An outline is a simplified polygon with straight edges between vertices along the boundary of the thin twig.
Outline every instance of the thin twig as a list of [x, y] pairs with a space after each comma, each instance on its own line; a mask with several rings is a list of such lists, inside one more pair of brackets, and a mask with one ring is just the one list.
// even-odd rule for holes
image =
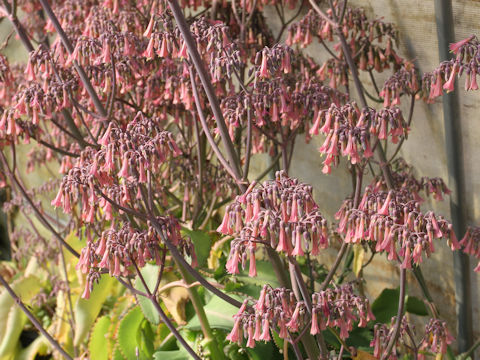
[[243, 180], [246, 181], [248, 180], [248, 176], [250, 164], [251, 155], [252, 135], [252, 116], [250, 107], [247, 111], [247, 120], [248, 118], [247, 127], [247, 141], [245, 153], [245, 161], [243, 175]]
[[201, 103], [199, 97], [198, 90], [196, 86], [195, 76], [191, 67], [189, 68], [190, 74], [190, 78], [192, 85], [192, 90], [197, 108], [197, 112], [203, 129], [206, 136], [217, 158], [225, 169], [232, 177], [237, 183], [241, 182], [240, 178], [235, 170], [227, 161], [223, 156], [221, 152], [209, 130], [204, 113], [201, 107]]
[[[199, 76], [208, 99], [227, 154], [231, 166], [237, 179], [241, 179], [242, 177], [238, 159], [231, 139], [217, 98], [210, 79], [206, 71], [195, 42], [180, 6], [176, 0], [169, 0], [169, 5], [175, 18], [178, 27], [186, 43], [190, 57], [194, 65]], [[246, 186], [242, 184], [238, 184], [245, 192]]]

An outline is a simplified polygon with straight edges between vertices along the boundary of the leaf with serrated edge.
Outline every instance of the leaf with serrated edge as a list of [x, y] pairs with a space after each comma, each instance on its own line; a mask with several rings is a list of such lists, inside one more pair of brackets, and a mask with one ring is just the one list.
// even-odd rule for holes
[[76, 303], [74, 311], [75, 315], [75, 331], [74, 346], [81, 344], [90, 330], [92, 325], [97, 317], [105, 300], [110, 293], [115, 280], [106, 274], [101, 276], [99, 283], [94, 285], [93, 290], [90, 295], [90, 299], [79, 298]]
[[114, 355], [112, 360], [127, 360], [122, 354], [120, 350], [118, 344], [114, 349]]
[[145, 319], [139, 307], [134, 308], [121, 320], [118, 332], [118, 339], [119, 348], [123, 356], [127, 359], [137, 359], [136, 352], [137, 347], [139, 351], [139, 359], [147, 359], [143, 351], [139, 347], [137, 337], [141, 323]]
[[153, 359], [156, 360], [166, 360], [164, 359], [173, 360], [189, 360], [192, 358], [191, 357], [186, 351], [182, 350], [175, 350], [173, 351], [159, 351], [153, 354]]
[[90, 335], [90, 339], [88, 347], [91, 359], [100, 360], [108, 360], [108, 348], [109, 347], [105, 346], [106, 338], [110, 325], [110, 318], [106, 316], [101, 316], [96, 322]]
[[389, 323], [392, 317], [396, 315], [398, 308], [399, 289], [391, 289], [385, 288], [382, 292], [375, 300], [372, 305], [371, 309], [376, 318], [377, 322], [385, 323]]
[[131, 301], [130, 297], [124, 296], [118, 298], [113, 308], [109, 313], [111, 320], [111, 324], [108, 333], [107, 343], [109, 355], [114, 354], [116, 345], [117, 345], [118, 331], [120, 323], [119, 319], [123, 318], [131, 309]]

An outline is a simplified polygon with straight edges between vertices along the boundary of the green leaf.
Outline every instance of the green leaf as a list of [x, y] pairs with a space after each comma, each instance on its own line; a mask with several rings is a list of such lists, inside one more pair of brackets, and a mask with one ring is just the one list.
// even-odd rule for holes
[[106, 316], [101, 316], [97, 321], [91, 333], [88, 347], [90, 354], [90, 359], [108, 360], [108, 348], [109, 347], [105, 346], [107, 340], [106, 337], [111, 323], [110, 318]]
[[[22, 277], [16, 280], [10, 285], [17, 295], [22, 299], [24, 303], [29, 301], [39, 290], [41, 285], [39, 279], [34, 276], [27, 277]], [[5, 327], [9, 311], [15, 304], [14, 300], [4, 288], [0, 295], [0, 339], [4, 338]]]
[[126, 359], [122, 354], [119, 348], [119, 346], [116, 346], [114, 350], [114, 353], [113, 360], [126, 360]]
[[428, 312], [424, 302], [420, 299], [416, 297], [412, 296], [407, 296], [406, 299], [406, 310], [407, 312], [421, 316], [427, 316]]
[[149, 358], [145, 355], [144, 350], [140, 343], [139, 335], [142, 322], [145, 319], [140, 308], [135, 306], [121, 321], [118, 332], [118, 341], [120, 350], [123, 356], [128, 360], [132, 359], [133, 360], [137, 359], [137, 350], [138, 348], [139, 359], [145, 359]]
[[90, 299], [84, 299], [79, 297], [75, 305], [75, 331], [74, 346], [80, 345], [84, 340], [96, 319], [101, 309], [103, 304], [110, 293], [114, 283], [116, 280], [108, 276], [108, 274], [103, 274], [100, 279], [99, 283], [94, 285], [93, 290], [90, 295]]
[[188, 230], [190, 229], [182, 229], [182, 233], [190, 237], [194, 245], [198, 263], [198, 267], [205, 267], [207, 264], [207, 260], [209, 256], [212, 245], [212, 239], [210, 235], [206, 232], [198, 230]]
[[166, 351], [158, 351], [153, 354], [153, 359], [156, 360], [166, 360], [164, 359], [173, 360], [190, 360], [191, 358], [189, 354], [185, 350], [181, 349], [182, 350]]
[[353, 261], [353, 271], [356, 277], [358, 277], [363, 266], [363, 262], [365, 255], [365, 250], [362, 245], [356, 243], [353, 247], [354, 258]]
[[[447, 347], [446, 359], [449, 360], [455, 360], [457, 358], [454, 353], [451, 347], [450, 346], [449, 344]], [[460, 354], [459, 356], [463, 355], [464, 354]]]
[[[158, 312], [155, 308], [151, 301], [147, 298], [143, 296], [138, 296], [138, 301], [140, 305], [142, 311], [146, 319], [157, 326], [160, 322], [160, 320]], [[159, 267], [156, 265], [146, 264], [140, 271], [148, 287], [151, 292], [154, 290], [159, 273]], [[135, 288], [143, 292], [147, 292], [140, 278], [137, 276], [135, 280]]]
[[[209, 322], [211, 327], [220, 329], [229, 330], [233, 328], [234, 321], [233, 316], [238, 312], [238, 308], [226, 302], [218, 297], [212, 297], [210, 301], [205, 305], [204, 309]], [[188, 323], [185, 327], [192, 330], [199, 330], [201, 329], [199, 320], [196, 314]]]
[[348, 339], [345, 340], [347, 344], [356, 348], [369, 348], [372, 335], [371, 330], [364, 328], [354, 327], [354, 328], [350, 333]]
[[274, 272], [270, 263], [265, 261], [258, 260], [256, 261], [257, 271], [257, 277], [250, 277], [248, 274], [248, 268], [245, 270], [243, 270], [235, 277], [246, 284], [253, 284], [262, 287], [266, 284], [272, 285], [272, 288], [277, 288], [281, 287], [278, 279]]
[[280, 338], [277, 332], [275, 331], [271, 331], [272, 337], [272, 339], [275, 344], [279, 350], [283, 350], [284, 346], [284, 339]]
[[[0, 359], [12, 357], [14, 353], [16, 353], [19, 338], [27, 319], [23, 312], [15, 303], [13, 299], [7, 291], [4, 288], [0, 296]], [[22, 277], [16, 280], [11, 286], [14, 291], [24, 303], [27, 305], [35, 294], [39, 291], [41, 285], [39, 279], [33, 275], [28, 277]]]
[[245, 284], [247, 285], [238, 284], [241, 285], [230, 290], [228, 287], [228, 282], [225, 288], [226, 292], [232, 291], [232, 292], [244, 294], [252, 297], [256, 299], [258, 299], [259, 298], [262, 287], [252, 284]]
[[8, 315], [6, 326], [6, 330], [0, 346], [0, 359], [3, 360], [9, 359], [14, 357], [18, 350], [19, 340], [20, 335], [26, 322], [27, 322], [27, 318], [20, 308], [16, 307], [12, 307]]
[[279, 357], [279, 352], [275, 350], [274, 346], [272, 342], [257, 342], [255, 348], [246, 348], [248, 354], [250, 359], [255, 360], [266, 360], [283, 359], [283, 355]]
[[398, 308], [399, 288], [395, 289], [384, 289], [382, 292], [373, 303], [371, 308], [376, 318], [376, 322], [386, 323], [390, 323], [392, 317], [397, 315]]
[[154, 342], [155, 338], [155, 334], [152, 329], [150, 324], [148, 321], [144, 321], [140, 331], [140, 338], [139, 340], [141, 345], [140, 348], [142, 348], [146, 354], [149, 359], [151, 359], [155, 350]]

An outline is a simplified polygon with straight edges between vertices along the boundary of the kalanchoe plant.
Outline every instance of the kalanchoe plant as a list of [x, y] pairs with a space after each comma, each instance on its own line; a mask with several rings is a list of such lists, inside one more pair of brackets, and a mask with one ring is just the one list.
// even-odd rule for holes
[[[189, 358], [218, 360], [258, 358], [264, 342], [272, 355], [305, 359], [356, 357], [365, 345], [376, 359], [423, 358], [434, 354], [444, 356], [453, 339], [422, 282], [431, 318], [418, 333], [405, 315], [406, 273], [412, 271], [421, 279], [420, 265], [435, 253], [435, 241], [444, 240], [452, 249], [480, 258], [480, 230], [472, 225], [464, 235], [456, 234], [449, 220], [420, 206], [428, 195], [439, 201], [451, 192], [441, 178], [416, 177], [413, 167], [397, 156], [412, 127], [415, 100], [430, 102], [452, 89], [457, 76], [466, 75], [466, 90], [477, 90], [479, 44], [475, 35], [450, 46], [456, 57], [421, 77], [412, 63], [399, 55], [396, 25], [368, 17], [364, 10], [350, 7], [346, 0], [323, 3], [299, 1], [187, 1], [168, 0], [2, 1], [0, 14], [8, 19], [29, 54], [26, 64], [15, 63], [0, 54], [0, 186], [10, 193], [3, 209], [12, 217], [18, 212], [24, 216], [11, 234], [14, 264], [0, 269], [1, 304], [11, 303], [12, 316], [23, 316], [8, 295], [15, 299], [30, 322], [43, 336], [22, 351], [31, 355], [52, 353], [54, 357], [105, 359]], [[317, 171], [335, 177], [334, 168], [343, 160], [352, 175], [352, 190], [335, 214], [327, 214], [310, 187], [289, 171], [298, 136], [307, 142], [319, 136], [323, 168]], [[400, 272], [397, 316], [385, 321], [365, 295], [362, 269], [382, 253]], [[0, 318], [0, 334], [7, 334], [0, 347], [0, 357], [13, 357], [22, 345], [15, 345], [23, 328], [12, 331]], [[32, 187], [21, 178], [44, 168], [59, 170], [38, 187]], [[253, 154], [268, 154], [271, 165], [255, 177], [249, 172]], [[325, 48], [325, 62], [310, 57], [302, 50], [317, 41]], [[327, 248], [338, 249], [334, 264], [322, 263], [319, 256]], [[342, 260], [354, 257], [358, 268], [336, 275]], [[370, 338], [359, 344], [352, 335], [363, 327]], [[278, 19], [266, 18], [264, 10], [269, 5], [277, 10]], [[358, 74], [366, 72], [374, 86], [363, 85]], [[356, 254], [370, 251], [370, 260], [363, 265]], [[280, 31], [274, 35], [268, 24], [280, 20]], [[377, 85], [377, 73], [389, 74], [383, 84]], [[408, 115], [399, 105], [410, 103]], [[387, 142], [395, 146], [387, 154]], [[26, 154], [26, 166], [18, 160]]]

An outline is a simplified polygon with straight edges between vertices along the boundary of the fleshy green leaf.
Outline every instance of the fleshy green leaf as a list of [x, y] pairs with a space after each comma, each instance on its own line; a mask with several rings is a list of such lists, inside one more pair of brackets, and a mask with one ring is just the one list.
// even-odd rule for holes
[[427, 316], [428, 312], [424, 302], [418, 298], [413, 296], [407, 296], [406, 299], [406, 310], [407, 312], [421, 316]]
[[126, 358], [122, 355], [121, 351], [120, 351], [118, 346], [116, 346], [114, 350], [113, 360], [126, 360]]
[[[138, 296], [138, 301], [140, 305], [142, 311], [146, 319], [152, 323], [158, 325], [160, 322], [158, 312], [153, 305], [151, 301], [147, 298], [143, 296]], [[156, 283], [159, 272], [159, 267], [156, 265], [147, 264], [140, 270], [142, 275], [150, 291], [153, 291]], [[141, 291], [145, 292], [145, 288], [138, 275], [135, 280], [135, 288]]]
[[156, 360], [166, 360], [164, 359], [173, 360], [190, 360], [191, 356], [185, 350], [181, 349], [180, 350], [168, 351], [158, 351], [153, 354], [153, 359]]
[[[226, 302], [218, 297], [214, 297], [204, 306], [205, 312], [211, 327], [220, 329], [229, 330], [233, 328], [234, 321], [233, 316], [238, 312], [238, 308]], [[200, 330], [200, 323], [196, 315], [187, 323], [186, 328], [193, 330]]]
[[354, 327], [354, 328], [350, 333], [348, 339], [346, 339], [346, 343], [350, 346], [352, 346], [358, 349], [360, 348], [364, 348], [369, 349], [372, 333], [371, 335], [371, 330], [364, 328]]
[[190, 237], [194, 245], [198, 263], [198, 266], [203, 267], [207, 265], [207, 260], [210, 254], [212, 244], [212, 240], [211, 236], [207, 233], [203, 231], [198, 230], [194, 230], [182, 229], [182, 232], [186, 235]]
[[5, 360], [10, 359], [14, 357], [18, 350], [18, 342], [20, 335], [27, 320], [25, 315], [20, 308], [16, 307], [12, 307], [9, 311], [6, 326], [6, 330], [0, 346], [0, 359]]
[[119, 327], [118, 336], [118, 341], [120, 350], [123, 356], [127, 359], [137, 359], [137, 348], [138, 350], [139, 359], [146, 359], [148, 358], [145, 354], [144, 350], [141, 345], [139, 341], [140, 327], [145, 318], [144, 317], [140, 308], [139, 307], [135, 307], [122, 319]]
[[106, 346], [106, 336], [108, 332], [111, 323], [110, 318], [106, 316], [101, 316], [97, 321], [91, 333], [88, 347], [90, 354], [90, 359], [108, 360], [108, 346]]
[[238, 279], [246, 284], [254, 284], [258, 286], [262, 287], [266, 284], [272, 285], [272, 288], [276, 288], [280, 287], [279, 281], [274, 272], [270, 263], [265, 261], [258, 260], [256, 261], [257, 273], [257, 277], [250, 277], [248, 274], [248, 269], [241, 271], [237, 276]]
[[382, 292], [373, 303], [371, 308], [376, 318], [376, 322], [386, 323], [390, 323], [392, 317], [397, 315], [398, 308], [399, 288], [395, 289], [384, 289]]
[[[25, 324], [27, 322], [27, 318], [19, 307], [15, 305], [15, 302], [4, 288], [0, 296], [0, 359], [12, 357], [12, 356], [17, 350], [18, 340]], [[39, 279], [34, 276], [20, 278], [14, 282], [11, 286], [15, 292], [27, 306], [31, 299], [39, 290], [41, 285]]]
[[90, 295], [89, 299], [78, 298], [75, 307], [75, 331], [74, 346], [77, 346], [82, 343], [90, 330], [98, 315], [106, 298], [110, 293], [114, 283], [116, 280], [108, 276], [108, 273], [101, 276], [99, 283], [94, 285], [93, 290]]
[[140, 348], [142, 348], [146, 354], [149, 359], [151, 359], [155, 350], [154, 342], [155, 338], [155, 335], [149, 322], [148, 321], [144, 321], [142, 327], [141, 325], [139, 341], [140, 343]]
[[257, 342], [255, 348], [245, 348], [248, 354], [250, 359], [255, 360], [269, 360], [284, 359], [275, 349], [275, 345], [271, 342]]

